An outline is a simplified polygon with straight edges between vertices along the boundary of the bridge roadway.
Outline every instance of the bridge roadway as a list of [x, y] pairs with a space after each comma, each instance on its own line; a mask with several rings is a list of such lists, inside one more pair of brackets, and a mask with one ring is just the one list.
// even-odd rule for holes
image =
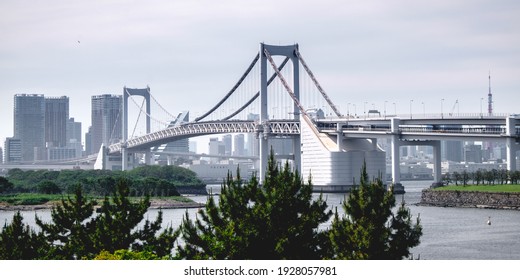
[[[399, 183], [399, 147], [407, 145], [429, 145], [434, 147], [434, 180], [441, 183], [440, 162], [440, 140], [487, 141], [505, 142], [508, 150], [508, 170], [516, 170], [515, 153], [520, 149], [518, 144], [520, 137], [520, 117], [505, 115], [496, 116], [445, 117], [423, 118], [374, 117], [370, 118], [330, 118], [315, 120], [314, 123], [319, 132], [343, 138], [360, 138], [369, 139], [388, 138], [392, 139], [392, 177], [394, 183]], [[295, 120], [270, 120], [262, 124], [256, 121], [228, 120], [224, 121], [193, 122], [155, 132], [128, 140], [124, 145], [120, 143], [109, 146], [109, 154], [121, 153], [124, 148], [128, 151], [141, 151], [173, 141], [181, 139], [213, 134], [234, 133], [254, 133], [272, 136], [293, 136], [300, 135], [300, 122]]]
[[[396, 118], [391, 117], [367, 118], [328, 118], [315, 121], [316, 126], [320, 132], [337, 135], [339, 123], [341, 126], [341, 130], [347, 138], [383, 138], [398, 134], [401, 140], [408, 141], [433, 140], [496, 140], [502, 138], [506, 135], [506, 116], [485, 116], [477, 118], [473, 117], [455, 118], [427, 118], [399, 119], [398, 130], [392, 132], [391, 120]], [[120, 153], [122, 147], [131, 150], [144, 150], [148, 148], [161, 145], [172, 141], [206, 135], [229, 133], [251, 133], [266, 132], [275, 136], [280, 135], [287, 136], [300, 134], [300, 126], [299, 121], [291, 120], [272, 120], [263, 125], [255, 121], [228, 120], [228, 121], [194, 122], [172, 127], [128, 140], [125, 145], [118, 143], [109, 146], [109, 153]], [[520, 128], [516, 126], [512, 136], [519, 138]]]

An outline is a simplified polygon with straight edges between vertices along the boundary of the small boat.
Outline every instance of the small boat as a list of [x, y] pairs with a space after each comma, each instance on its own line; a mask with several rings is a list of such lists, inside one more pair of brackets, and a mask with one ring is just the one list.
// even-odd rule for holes
[[491, 225], [490, 217], [488, 217], [487, 224], [487, 225]]

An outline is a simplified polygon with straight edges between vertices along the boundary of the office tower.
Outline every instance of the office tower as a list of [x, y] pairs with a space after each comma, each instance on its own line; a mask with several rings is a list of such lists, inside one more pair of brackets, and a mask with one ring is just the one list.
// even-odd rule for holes
[[31, 94], [16, 94], [14, 97], [14, 138], [21, 140], [21, 161], [31, 161], [43, 159], [45, 146], [45, 99], [43, 95]]
[[82, 123], [80, 122], [76, 122], [74, 118], [70, 118], [67, 122], [67, 135], [66, 139], [68, 144], [73, 143], [81, 143], [82, 137]]
[[463, 143], [462, 141], [456, 141], [451, 140], [447, 141], [441, 141], [441, 159], [444, 161], [462, 162], [464, 160], [464, 156], [463, 154], [464, 150]]
[[66, 147], [68, 143], [67, 138], [67, 123], [69, 119], [69, 98], [65, 96], [59, 97], [45, 97], [45, 141], [47, 147]]
[[119, 142], [122, 138], [121, 116], [122, 102], [122, 95], [113, 95], [105, 94], [103, 95], [92, 96], [92, 112], [91, 149], [90, 153], [97, 153], [99, 150], [102, 144], [108, 146], [111, 144]]
[[88, 130], [85, 134], [85, 154], [88, 155], [96, 153], [92, 151], [92, 135], [91, 130], [92, 132], [92, 126], [89, 126]]
[[76, 122], [74, 118], [70, 118], [67, 122], [67, 148], [76, 150], [75, 151], [75, 157], [79, 157], [82, 156], [83, 147], [81, 139], [82, 137], [82, 126], [81, 122]]
[[[224, 155], [225, 153], [225, 146], [223, 142], [221, 141], [216, 137], [212, 137], [209, 141], [209, 148], [208, 150], [210, 155]], [[217, 158], [212, 158], [211, 157], [210, 162], [215, 163], [219, 161]]]
[[233, 155], [242, 156], [246, 155], [245, 154], [245, 139], [244, 134], [238, 134], [234, 136], [234, 140], [233, 145], [234, 143], [234, 148]]
[[222, 141], [224, 145], [225, 149], [224, 154], [227, 155], [231, 155], [232, 153], [232, 136], [231, 134], [227, 134], [222, 137]]
[[[248, 155], [251, 156], [258, 156], [259, 154], [259, 141], [256, 137], [255, 133], [248, 133], [247, 136], [247, 145]], [[260, 115], [251, 113], [247, 115], [247, 120], [257, 121], [259, 120], [259, 116]]]
[[12, 138], [6, 138], [4, 145], [5, 152], [4, 155], [4, 163], [8, 163], [19, 162], [22, 160], [22, 148], [21, 146], [22, 144], [20, 139]]
[[470, 144], [466, 144], [464, 147], [464, 160], [467, 164], [469, 162], [478, 163], [482, 163], [482, 154], [483, 156], [482, 150], [482, 146], [480, 145]]

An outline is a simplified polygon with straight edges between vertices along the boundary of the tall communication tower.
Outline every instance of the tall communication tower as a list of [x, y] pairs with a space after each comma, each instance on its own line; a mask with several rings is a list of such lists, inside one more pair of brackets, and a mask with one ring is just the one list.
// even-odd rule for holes
[[488, 81], [489, 79], [489, 84], [488, 101], [488, 115], [491, 116], [492, 116], [493, 112], [493, 105], [491, 89], [491, 78], [490, 73], [489, 71]]

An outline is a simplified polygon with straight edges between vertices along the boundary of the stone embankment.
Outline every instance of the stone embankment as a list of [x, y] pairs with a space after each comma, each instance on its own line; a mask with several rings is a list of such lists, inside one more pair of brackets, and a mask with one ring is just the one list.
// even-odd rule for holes
[[422, 191], [421, 202], [417, 205], [448, 207], [457, 207], [480, 208], [503, 209], [507, 209], [520, 210], [520, 193], [496, 192], [457, 191], [439, 191], [428, 189]]

